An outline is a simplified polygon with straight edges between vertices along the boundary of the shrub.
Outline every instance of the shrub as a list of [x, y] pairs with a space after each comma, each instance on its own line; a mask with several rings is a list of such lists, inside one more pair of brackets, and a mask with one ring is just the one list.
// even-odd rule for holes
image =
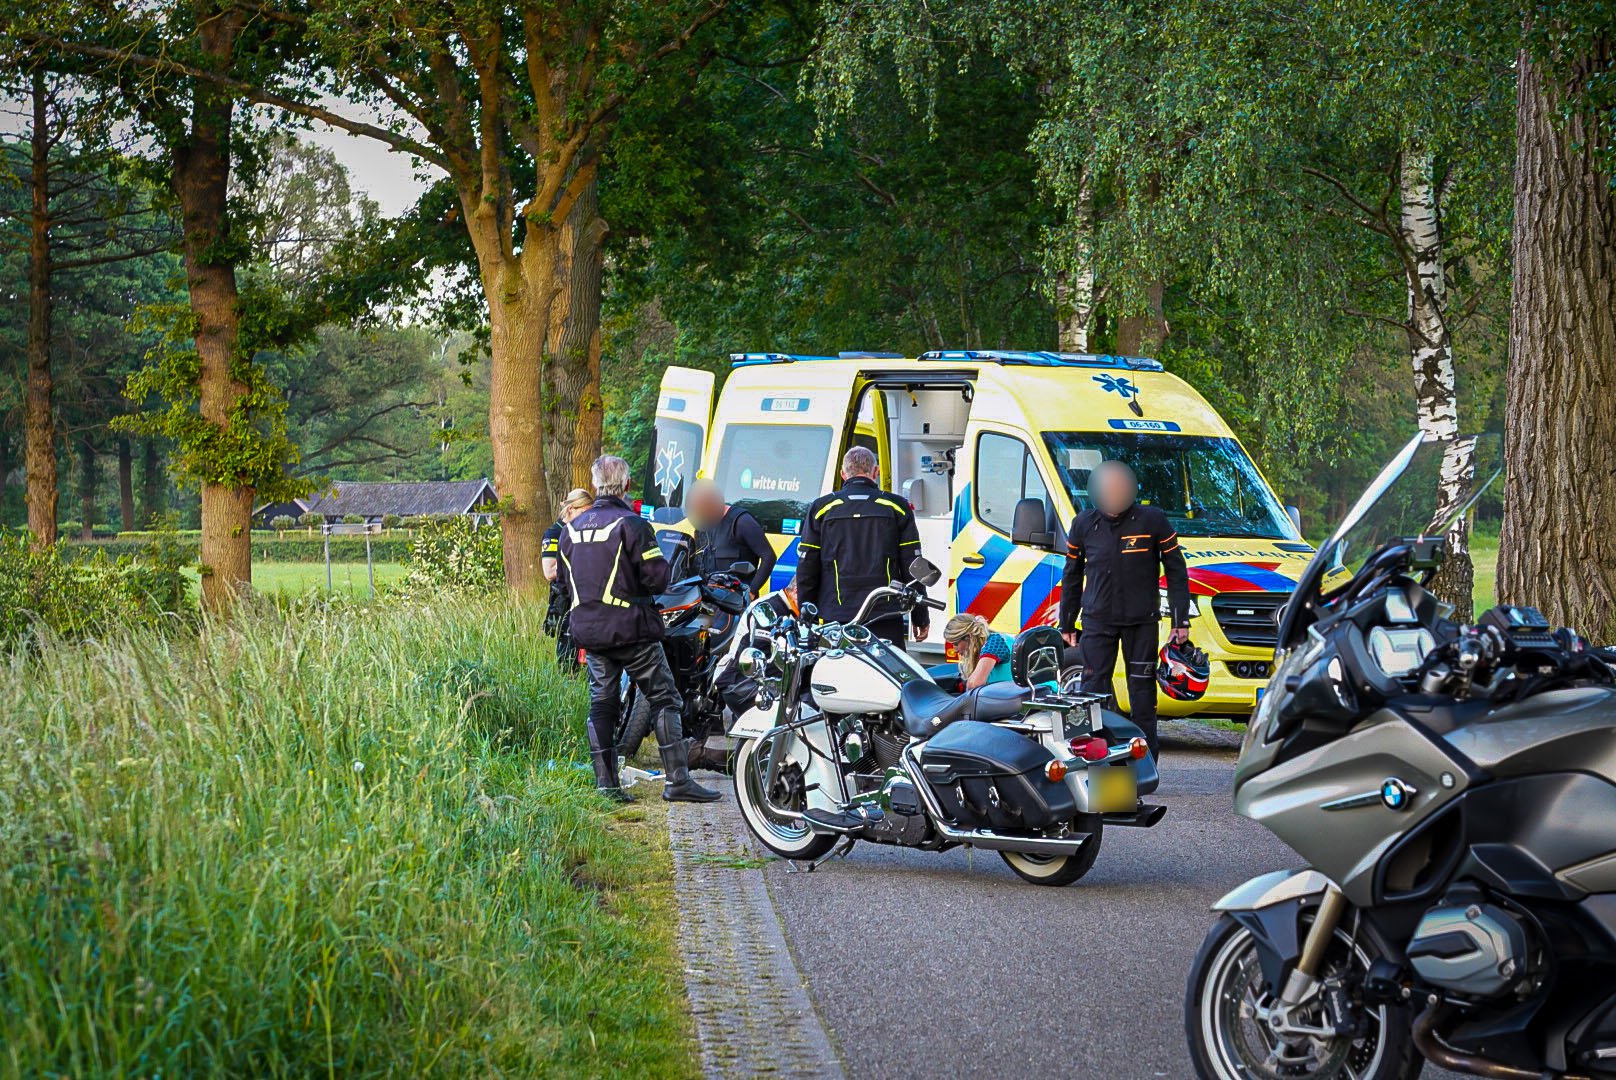
[[[267, 532], [253, 534], [252, 549], [254, 561], [323, 562], [327, 537], [296, 532], [282, 536]], [[111, 558], [122, 556], [140, 557], [149, 547], [150, 538], [133, 539], [131, 534], [125, 534], [114, 540], [86, 543], [69, 540], [63, 545], [63, 557], [71, 561], [87, 561], [102, 553]], [[376, 561], [403, 562], [408, 556], [411, 539], [401, 534], [370, 536], [372, 556]], [[364, 562], [366, 537], [362, 535], [334, 535], [329, 538], [332, 561], [337, 562]], [[199, 534], [177, 533], [175, 540], [191, 563], [198, 558]]]
[[500, 589], [505, 584], [501, 536], [497, 526], [487, 525], [477, 527], [471, 518], [460, 516], [449, 516], [422, 525], [411, 537], [405, 580], [394, 588], [399, 594], [416, 596], [443, 593], [487, 593]]
[[277, 515], [271, 519], [270, 525], [278, 534], [295, 527], [296, 521], [291, 515]]
[[363, 516], [356, 514], [347, 514], [342, 516], [341, 522], [345, 524], [364, 524], [366, 520]]
[[394, 514], [386, 514], [382, 516], [381, 524], [384, 529], [392, 530], [400, 527], [403, 520], [400, 515]]
[[313, 528], [324, 524], [324, 516], [320, 514], [312, 512], [305, 512], [298, 516], [297, 520], [300, 525], [309, 528]]
[[26, 538], [19, 536], [0, 537], [0, 654], [37, 631], [73, 640], [100, 635], [119, 626], [156, 626], [170, 616], [193, 614], [183, 567], [188, 561], [186, 547], [171, 536], [157, 535], [156, 539], [143, 545], [140, 557], [124, 554], [113, 560], [101, 551], [88, 560], [65, 559], [63, 544], [41, 551], [32, 551]]
[[[583, 689], [549, 659], [534, 606], [486, 604], [427, 612], [405, 605], [371, 610], [364, 619], [313, 607], [292, 614], [254, 607], [200, 635], [127, 634], [90, 649], [48, 642], [33, 661], [0, 666], [0, 847], [0, 1041], [10, 1074], [45, 1076], [687, 1076], [694, 1072], [666, 917], [648, 919], [640, 897], [669, 869], [664, 853], [630, 834], [627, 814], [611, 825], [582, 765]], [[492, 684], [531, 728], [526, 754], [502, 754], [479, 732], [467, 694]], [[454, 658], [474, 658], [476, 675], [452, 674]]]

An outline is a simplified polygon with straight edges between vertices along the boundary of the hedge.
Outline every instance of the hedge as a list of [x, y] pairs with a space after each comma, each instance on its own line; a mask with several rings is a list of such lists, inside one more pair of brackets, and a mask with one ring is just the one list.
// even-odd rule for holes
[[[251, 540], [252, 558], [257, 561], [302, 562], [322, 562], [325, 556], [325, 538], [319, 535], [290, 535], [278, 537], [271, 533], [261, 535], [255, 532]], [[88, 558], [101, 551], [113, 559], [123, 555], [140, 556], [150, 547], [150, 534], [125, 533], [115, 540], [90, 542], [70, 541], [64, 545], [64, 554], [71, 559]], [[404, 562], [409, 552], [411, 540], [407, 535], [374, 535], [370, 538], [372, 558], [379, 562]], [[335, 535], [330, 538], [331, 559], [335, 562], [363, 562], [365, 558], [365, 536]], [[194, 563], [199, 557], [200, 536], [192, 531], [177, 534], [176, 542], [185, 559]]]

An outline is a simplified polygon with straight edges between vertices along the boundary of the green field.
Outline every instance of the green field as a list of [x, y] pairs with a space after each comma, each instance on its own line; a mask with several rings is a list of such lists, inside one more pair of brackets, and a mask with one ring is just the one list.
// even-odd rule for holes
[[1472, 541], [1472, 556], [1475, 578], [1473, 595], [1475, 610], [1479, 613], [1496, 604], [1496, 568], [1498, 556], [1498, 539], [1496, 535], [1476, 535]]
[[[284, 595], [294, 595], [325, 590], [327, 586], [327, 570], [324, 563], [255, 561], [252, 568], [254, 589], [260, 592]], [[369, 596], [369, 580], [365, 563], [334, 563], [330, 567], [331, 588], [334, 593], [362, 599]], [[374, 566], [375, 583], [378, 590], [403, 579], [407, 566], [397, 562], [376, 562]], [[194, 583], [199, 579], [195, 567], [185, 570]]]

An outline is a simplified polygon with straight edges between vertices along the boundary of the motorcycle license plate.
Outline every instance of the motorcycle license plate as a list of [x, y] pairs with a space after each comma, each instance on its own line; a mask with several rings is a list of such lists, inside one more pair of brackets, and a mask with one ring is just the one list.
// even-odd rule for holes
[[1134, 768], [1130, 764], [1092, 768], [1089, 771], [1089, 812], [1100, 813], [1132, 811], [1137, 807], [1137, 790]]

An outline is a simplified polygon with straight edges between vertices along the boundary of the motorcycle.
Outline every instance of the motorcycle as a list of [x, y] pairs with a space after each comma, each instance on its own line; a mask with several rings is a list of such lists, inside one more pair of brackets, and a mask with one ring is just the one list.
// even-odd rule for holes
[[1496, 437], [1439, 441], [1414, 439], [1389, 463], [1314, 557], [1280, 616], [1278, 663], [1248, 728], [1236, 767], [1234, 809], [1269, 829], [1302, 857], [1306, 866], [1257, 876], [1224, 896], [1187, 981], [1185, 1024], [1195, 1070], [1201, 1078], [1411, 1078], [1428, 1062], [1456, 1072], [1491, 1078], [1616, 1078], [1616, 655], [1522, 607], [1496, 606], [1466, 626], [1428, 588], [1445, 558], [1445, 536], [1502, 470]]
[[942, 689], [908, 653], [873, 635], [863, 622], [877, 605], [942, 607], [923, 593], [941, 574], [922, 558], [910, 566], [914, 583], [894, 583], [873, 591], [849, 624], [814, 624], [812, 605], [803, 605], [803, 619], [780, 615], [761, 603], [748, 608], [748, 624], [768, 635], [769, 651], [749, 646], [740, 653], [741, 670], [759, 684], [755, 705], [735, 721], [734, 791], [745, 822], [763, 845], [780, 856], [813, 866], [861, 841], [939, 851], [962, 845], [996, 851], [1016, 874], [1035, 885], [1065, 885], [1080, 879], [1097, 860], [1105, 825], [1153, 827], [1166, 808], [1141, 801], [1157, 787], [1156, 765], [1138, 728], [1103, 707], [1099, 695], [1060, 692], [1057, 683], [1063, 643], [1051, 627], [1020, 634], [1011, 656], [1013, 682], [992, 684], [956, 696]]
[[[724, 704], [715, 685], [715, 676], [734, 639], [741, 614], [746, 610], [749, 593], [748, 582], [756, 567], [740, 561], [723, 570], [701, 575], [687, 574], [689, 537], [665, 532], [657, 538], [673, 568], [673, 580], [667, 590], [654, 599], [665, 625], [664, 651], [683, 702], [682, 731], [691, 744], [690, 765], [695, 768], [722, 768], [727, 764], [724, 750], [708, 750], [708, 737], [722, 733]], [[654, 727], [654, 716], [635, 686], [625, 676], [621, 688], [621, 716], [625, 718], [619, 740], [619, 759], [627, 762]]]

